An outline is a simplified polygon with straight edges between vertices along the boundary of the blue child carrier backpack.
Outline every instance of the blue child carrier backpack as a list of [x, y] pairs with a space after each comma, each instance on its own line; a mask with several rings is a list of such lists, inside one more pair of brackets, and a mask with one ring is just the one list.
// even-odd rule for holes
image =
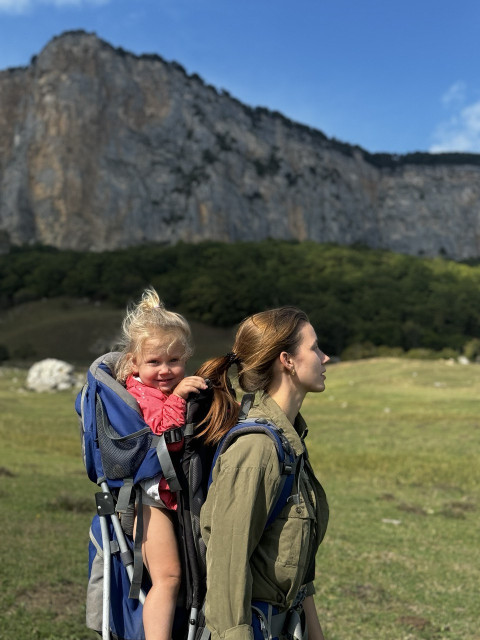
[[[86, 615], [87, 626], [101, 634], [104, 640], [145, 640], [142, 619], [144, 598], [150, 586], [148, 572], [143, 570], [141, 555], [142, 521], [137, 517], [137, 536], [133, 541], [132, 532], [122, 529], [122, 517], [142, 495], [135, 491], [139, 482], [163, 473], [177, 497], [177, 536], [182, 567], [182, 585], [173, 632], [174, 640], [209, 639], [209, 633], [205, 626], [203, 608], [206, 592], [206, 549], [200, 534], [200, 510], [206, 497], [215, 461], [235, 439], [246, 433], [264, 433], [272, 439], [276, 447], [282, 479], [276, 500], [269, 515], [266, 528], [272, 523], [291, 495], [300, 456], [296, 456], [283, 434], [266, 420], [248, 421], [244, 419], [226, 434], [217, 447], [208, 446], [196, 434], [198, 424], [206, 417], [212, 401], [212, 389], [192, 395], [187, 401], [186, 424], [181, 428], [185, 443], [182, 453], [170, 456], [166, 444], [178, 437], [177, 429], [157, 437], [144, 421], [137, 401], [114, 377], [113, 372], [120, 353], [113, 352], [96, 359], [89, 369], [85, 385], [76, 398], [75, 409], [79, 416], [83, 459], [89, 479], [102, 489], [95, 495], [97, 512], [92, 521], [89, 546], [89, 574]], [[254, 396], [245, 395], [242, 402], [241, 417], [246, 416]]]
[[[145, 593], [138, 588], [136, 594], [131, 592], [131, 584], [134, 579], [135, 548], [132, 539], [122, 529], [120, 518], [131, 505], [136, 483], [161, 472], [159, 460], [154, 448], [153, 433], [143, 419], [141, 411], [135, 399], [113, 376], [115, 364], [119, 357], [119, 353], [108, 353], [94, 361], [88, 370], [86, 383], [76, 399], [75, 408], [79, 416], [83, 459], [89, 479], [99, 485], [102, 491], [96, 494], [97, 512], [92, 521], [89, 546], [89, 580], [87, 591], [86, 626], [102, 634], [104, 638], [116, 638], [124, 640], [144, 640], [142, 615]], [[137, 548], [137, 567], [135, 583], [143, 581], [143, 574], [138, 568], [139, 561]], [[125, 593], [138, 596], [134, 598], [125, 597]], [[148, 590], [148, 583], [143, 585]]]

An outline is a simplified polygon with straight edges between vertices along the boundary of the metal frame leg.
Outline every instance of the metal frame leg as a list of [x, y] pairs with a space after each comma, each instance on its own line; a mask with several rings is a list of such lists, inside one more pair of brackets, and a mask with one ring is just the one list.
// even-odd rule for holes
[[[131, 555], [130, 549], [126, 541], [125, 534], [123, 530], [119, 519], [117, 513], [112, 513], [110, 516], [118, 542], [120, 551], [123, 557]], [[128, 576], [131, 584], [133, 575], [133, 559], [132, 562], [125, 565]], [[103, 492], [107, 494], [111, 494], [110, 490], [106, 482], [102, 482], [100, 486]], [[144, 604], [145, 598], [145, 594], [143, 590], [140, 590], [139, 597], [140, 604]]]
[[110, 600], [111, 568], [111, 559], [110, 538], [107, 520], [107, 516], [99, 515], [102, 536], [103, 558], [103, 603], [102, 626], [102, 640], [110, 640]]

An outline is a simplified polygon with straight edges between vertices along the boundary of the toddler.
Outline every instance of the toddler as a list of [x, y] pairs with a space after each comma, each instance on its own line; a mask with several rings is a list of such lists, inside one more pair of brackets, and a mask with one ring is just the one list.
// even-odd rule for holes
[[[207, 388], [204, 379], [198, 376], [185, 376], [185, 365], [193, 350], [191, 331], [186, 320], [179, 314], [166, 310], [155, 290], [147, 288], [138, 304], [128, 311], [122, 325], [122, 354], [116, 366], [116, 377], [138, 401], [146, 422], [156, 435], [185, 424], [186, 400], [189, 394]], [[176, 508], [175, 496], [170, 491], [166, 481], [161, 475], [141, 483], [144, 527], [142, 545], [143, 560], [151, 578], [152, 586], [147, 595], [143, 611], [143, 620], [146, 640], [170, 640], [176, 603], [181, 577], [181, 570], [173, 519]], [[167, 445], [170, 450], [179, 450], [184, 445], [182, 440]]]

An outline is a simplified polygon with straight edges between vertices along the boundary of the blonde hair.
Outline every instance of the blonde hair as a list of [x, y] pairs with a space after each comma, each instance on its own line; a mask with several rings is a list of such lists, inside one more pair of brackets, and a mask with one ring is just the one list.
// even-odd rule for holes
[[295, 356], [301, 339], [300, 332], [305, 323], [309, 322], [308, 316], [297, 308], [288, 306], [261, 312], [247, 318], [239, 326], [232, 352], [224, 356], [206, 361], [195, 374], [210, 379], [214, 393], [211, 409], [204, 422], [206, 426], [202, 433], [207, 443], [217, 443], [229, 429], [235, 425], [238, 419], [239, 409], [228, 376], [228, 370], [233, 363], [237, 364], [239, 385], [246, 392], [268, 391], [273, 379], [275, 361], [283, 351]]
[[122, 331], [119, 346], [122, 354], [116, 364], [115, 373], [117, 380], [124, 381], [133, 371], [133, 358], [141, 354], [145, 341], [149, 339], [158, 337], [163, 341], [164, 337], [167, 351], [171, 348], [174, 343], [180, 342], [184, 350], [184, 359], [186, 360], [193, 354], [193, 341], [190, 328], [185, 318], [177, 313], [167, 310], [154, 289], [150, 288], [144, 291], [140, 302], [128, 308], [122, 324]]

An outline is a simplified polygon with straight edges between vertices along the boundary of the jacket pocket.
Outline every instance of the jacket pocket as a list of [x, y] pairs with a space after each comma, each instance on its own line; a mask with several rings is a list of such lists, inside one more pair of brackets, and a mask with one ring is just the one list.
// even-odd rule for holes
[[278, 550], [276, 564], [288, 567], [292, 567], [303, 569], [307, 563], [309, 550], [311, 546], [311, 536], [314, 535], [314, 520], [311, 511], [303, 501], [298, 504], [288, 503], [277, 519], [277, 524], [279, 529]]

